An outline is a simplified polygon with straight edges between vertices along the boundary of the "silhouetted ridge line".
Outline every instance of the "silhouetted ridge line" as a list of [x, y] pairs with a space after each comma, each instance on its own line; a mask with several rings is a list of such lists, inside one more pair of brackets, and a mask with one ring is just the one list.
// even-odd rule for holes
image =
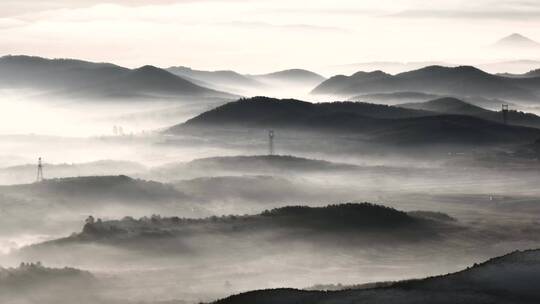
[[103, 97], [115, 98], [138, 97], [150, 98], [157, 97], [191, 96], [233, 98], [235, 95], [209, 89], [198, 85], [164, 70], [153, 66], [145, 66], [133, 70], [107, 63], [95, 63], [77, 60], [65, 59], [48, 59], [36, 57], [19, 56], [0, 57], [0, 87], [34, 89], [53, 96], [78, 98]]
[[[441, 112], [405, 108], [356, 102], [312, 103], [289, 99], [281, 100], [263, 97], [257, 97], [232, 102], [211, 110], [189, 120], [185, 123], [171, 127], [165, 132], [178, 133], [220, 128], [243, 129], [254, 129], [297, 130], [318, 133], [325, 132], [336, 134], [362, 135], [365, 140], [376, 143], [425, 144], [474, 144], [528, 143], [540, 138], [540, 130], [531, 128], [503, 124], [499, 113], [487, 111], [482, 115], [480, 108], [469, 107], [458, 111], [446, 111], [447, 104], [465, 106], [465, 104], [454, 99], [444, 99], [433, 103]], [[516, 120], [509, 119], [512, 123], [535, 127], [540, 126], [540, 120], [533, 115], [526, 119], [512, 114]]]
[[507, 255], [489, 260], [485, 262], [455, 273], [422, 279], [380, 284], [383, 287], [337, 290], [339, 291], [320, 291], [283, 288], [252, 291], [232, 296], [213, 302], [217, 304], [257, 303], [262, 304], [274, 304], [333, 303], [337, 304], [358, 303], [371, 303], [388, 304], [407, 303], [430, 304], [467, 303], [473, 304], [490, 303], [500, 304], [505, 303], [538, 303], [540, 296], [533, 281], [538, 280], [540, 276], [540, 250], [529, 250], [524, 252], [517, 251]]
[[487, 98], [494, 98], [527, 101], [536, 101], [540, 95], [540, 80], [514, 78], [508, 78], [490, 74], [471, 66], [448, 67], [438, 66], [430, 66], [420, 69], [401, 73], [393, 76], [379, 72], [366, 73], [359, 72], [347, 77], [342, 75], [333, 77], [323, 82], [312, 91], [313, 94], [325, 94], [343, 96], [353, 96], [363, 94], [370, 94], [393, 93], [402, 91], [410, 91], [441, 95], [447, 95], [459, 97], [472, 97], [477, 96]]

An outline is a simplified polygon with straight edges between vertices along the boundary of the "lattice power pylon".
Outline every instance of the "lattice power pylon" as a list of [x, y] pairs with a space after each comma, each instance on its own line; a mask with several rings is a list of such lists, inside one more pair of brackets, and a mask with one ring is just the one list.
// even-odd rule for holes
[[272, 130], [270, 130], [268, 134], [269, 138], [269, 155], [274, 155], [274, 131]]
[[43, 166], [42, 159], [40, 156], [38, 160], [37, 173], [37, 177], [36, 181], [39, 182], [43, 181], [44, 177], [43, 176]]
[[502, 109], [503, 123], [506, 124], [508, 123], [508, 116], [509, 108], [508, 104], [502, 104]]

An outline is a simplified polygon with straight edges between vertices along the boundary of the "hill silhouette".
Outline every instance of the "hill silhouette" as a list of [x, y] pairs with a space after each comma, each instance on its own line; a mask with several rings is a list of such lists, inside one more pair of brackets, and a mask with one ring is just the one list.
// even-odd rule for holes
[[[75, 234], [66, 238], [46, 242], [29, 248], [37, 248], [65, 244], [96, 242], [96, 241], [115, 244], [136, 244], [140, 241], [174, 243], [170, 239], [224, 235], [235, 236], [240, 236], [246, 233], [290, 233], [289, 240], [295, 240], [299, 237], [304, 240], [317, 240], [329, 236], [328, 241], [337, 240], [342, 236], [348, 235], [358, 241], [367, 236], [378, 236], [386, 241], [406, 242], [412, 239], [419, 240], [435, 238], [438, 230], [446, 227], [447, 223], [381, 206], [368, 203], [348, 203], [323, 207], [290, 206], [268, 210], [256, 215], [228, 216], [193, 219], [154, 216], [139, 219], [127, 218], [121, 220], [99, 221], [85, 224], [81, 233]], [[295, 237], [298, 232], [302, 233]]]
[[415, 92], [460, 97], [480, 96], [486, 98], [493, 98], [514, 100], [531, 101], [537, 100], [540, 92], [540, 79], [522, 79], [508, 78], [489, 74], [471, 66], [450, 67], [436, 66], [430, 66], [421, 69], [402, 73], [395, 75], [390, 75], [379, 71], [368, 73], [361, 72], [348, 76], [341, 75], [332, 77], [313, 89], [312, 94], [326, 94], [344, 96], [353, 96], [363, 94], [406, 92]]
[[225, 88], [229, 87], [233, 88], [237, 87], [242, 88], [260, 88], [264, 86], [263, 84], [256, 80], [249, 77], [230, 70], [210, 71], [195, 70], [188, 67], [179, 66], [177, 67], [171, 67], [166, 70], [181, 77], [186, 77], [189, 79], [193, 79], [212, 86]]
[[31, 285], [38, 285], [47, 281], [51, 280], [66, 281], [81, 280], [88, 284], [92, 282], [94, 278], [90, 272], [80, 270], [73, 268], [49, 268], [44, 266], [39, 263], [21, 263], [20, 267], [12, 268], [0, 268], [0, 289], [7, 293], [7, 289], [19, 289], [26, 290], [33, 287]]
[[100, 289], [99, 280], [89, 272], [73, 268], [52, 268], [46, 267], [39, 263], [21, 263], [20, 267], [12, 268], [0, 268], [0, 301], [3, 303], [41, 303], [50, 304], [71, 303], [75, 302], [80, 303], [104, 303], [97, 294]]
[[[441, 98], [425, 102], [400, 104], [396, 106], [411, 109], [422, 110], [445, 114], [466, 115], [475, 117], [496, 122], [500, 122], [503, 120], [501, 111], [493, 111], [485, 109], [455, 98]], [[513, 125], [537, 128], [540, 128], [540, 117], [534, 114], [521, 112], [520, 111], [510, 110], [507, 115], [508, 117], [508, 123]]]
[[514, 33], [501, 39], [494, 44], [495, 47], [506, 48], [538, 48], [540, 47], [540, 43], [537, 42], [533, 40], [518, 33]]
[[271, 170], [316, 171], [335, 171], [354, 170], [359, 168], [355, 166], [348, 164], [337, 163], [321, 160], [310, 159], [286, 155], [257, 155], [253, 156], [243, 156], [217, 157], [193, 160], [186, 165], [193, 167], [199, 170], [208, 169], [237, 170]]
[[213, 303], [220, 304], [252, 303], [269, 304], [275, 304], [332, 303], [336, 304], [355, 303], [405, 304], [409, 303], [426, 304], [439, 304], [462, 303], [478, 304], [483, 303], [537, 303], [540, 299], [534, 282], [540, 279], [540, 251], [536, 250], [516, 252], [475, 265], [461, 272], [418, 280], [405, 281], [392, 284], [379, 284], [383, 287], [341, 290], [337, 291], [313, 291], [290, 289], [279, 289], [254, 291], [232, 296]]
[[396, 92], [394, 93], [382, 93], [368, 94], [360, 95], [349, 98], [350, 101], [367, 102], [381, 103], [388, 104], [397, 104], [411, 102], [422, 102], [437, 99], [442, 97], [434, 94], [429, 94], [418, 92]]
[[90, 202], [96, 205], [108, 204], [112, 202], [121, 202], [135, 204], [180, 200], [187, 199], [186, 195], [175, 190], [174, 186], [151, 181], [138, 180], [122, 175], [117, 176], [91, 176], [51, 179], [47, 179], [42, 182], [29, 184], [6, 186], [0, 186], [2, 193], [13, 197], [32, 198], [57, 203], [66, 203], [73, 207], [84, 207], [85, 204]]
[[500, 76], [512, 78], [535, 78], [540, 77], [540, 69], [534, 69], [536, 70], [532, 70], [526, 73], [520, 74], [515, 74], [507, 73], [497, 74]]
[[301, 69], [290, 69], [266, 74], [254, 75], [250, 75], [252, 78], [262, 82], [266, 82], [278, 84], [286, 84], [290, 86], [299, 85], [303, 85], [314, 86], [320, 83], [326, 79], [324, 77], [316, 73], [307, 70]]
[[[50, 179], [37, 183], [6, 186], [0, 186], [0, 199], [2, 203], [2, 211], [0, 215], [0, 228], [3, 235], [63, 235], [75, 229], [84, 218], [90, 214], [97, 216], [119, 217], [127, 214], [139, 216], [156, 213], [181, 214], [192, 216], [207, 216], [211, 213], [202, 206], [193, 202], [193, 197], [176, 189], [174, 185], [135, 179], [125, 176], [88, 176], [85, 177]], [[28, 260], [42, 260], [39, 256]]]
[[55, 96], [78, 97], [103, 97], [116, 98], [139, 97], [163, 97], [186, 96], [215, 97], [230, 98], [234, 95], [213, 90], [199, 86], [159, 68], [151, 66], [146, 66], [133, 70], [107, 63], [96, 63], [67, 59], [47, 59], [38, 57], [20, 56], [6, 56], [0, 58], [0, 86], [4, 88], [11, 88], [34, 89], [46, 92]]
[[448, 115], [426, 111], [407, 109], [382, 105], [346, 102], [314, 104], [297, 100], [280, 100], [262, 97], [258, 97], [229, 103], [204, 113], [184, 123], [170, 128], [166, 132], [175, 133], [188, 132], [193, 129], [224, 128], [246, 128], [294, 130], [302, 130], [314, 132], [324, 132], [361, 135], [373, 142], [411, 144], [478, 144], [532, 142], [538, 138], [540, 130], [529, 128], [507, 125], [471, 116], [457, 115]]
[[285, 174], [336, 172], [352, 172], [359, 169], [357, 166], [343, 163], [337, 163], [321, 160], [311, 159], [286, 155], [247, 155], [245, 156], [236, 156], [214, 157], [198, 159], [188, 162], [166, 164], [150, 170], [149, 176], [161, 179], [177, 179], [179, 175], [195, 177], [206, 177], [210, 175], [218, 176], [221, 175], [241, 175], [248, 174], [252, 175]]
[[[98, 161], [83, 163], [60, 164], [44, 163], [44, 169], [48, 178], [61, 178], [79, 176], [93, 176], [121, 174], [124, 175], [130, 175], [144, 172], [148, 168], [138, 163], [129, 161], [107, 160], [100, 160]], [[27, 164], [0, 168], [0, 183], [5, 184], [20, 184], [35, 182], [36, 164]]]
[[250, 212], [259, 211], [262, 205], [280, 205], [289, 202], [294, 203], [304, 201], [308, 201], [312, 203], [324, 203], [333, 200], [342, 200], [339, 198], [346, 197], [333, 188], [331, 189], [303, 181], [300, 182], [293, 179], [282, 176], [260, 175], [225, 175], [227, 176], [204, 177], [179, 181], [174, 183], [175, 187], [181, 192], [201, 199], [201, 201], [213, 201], [222, 205], [225, 202], [230, 202], [234, 204], [234, 210], [246, 210]]
[[[424, 93], [418, 92], [395, 92], [393, 93], [383, 93], [365, 94], [352, 97], [347, 100], [351, 101], [381, 103], [391, 105], [400, 105], [404, 103], [420, 103], [443, 98], [455, 98], [451, 96]], [[478, 96], [473, 96], [469, 97], [462, 97], [456, 98], [478, 107], [482, 107], [488, 109], [497, 110], [501, 108], [501, 104], [508, 104], [512, 106], [514, 105], [512, 103], [505, 100], [485, 98]]]
[[485, 109], [471, 104], [455, 98], [448, 97], [444, 98], [436, 99], [421, 103], [410, 103], [400, 104], [397, 106], [412, 109], [430, 111], [434, 112], [450, 114], [467, 115], [480, 117], [491, 111]]
[[374, 104], [353, 102], [313, 103], [292, 99], [277, 99], [265, 97], [253, 97], [255, 98], [244, 99], [221, 106], [200, 115], [186, 122], [186, 125], [196, 125], [217, 124], [221, 123], [233, 125], [258, 126], [277, 124], [282, 123], [286, 125], [291, 125], [296, 124], [300, 125], [318, 117], [328, 117], [334, 115], [360, 115], [366, 118], [404, 118], [426, 116], [430, 114], [426, 112]]

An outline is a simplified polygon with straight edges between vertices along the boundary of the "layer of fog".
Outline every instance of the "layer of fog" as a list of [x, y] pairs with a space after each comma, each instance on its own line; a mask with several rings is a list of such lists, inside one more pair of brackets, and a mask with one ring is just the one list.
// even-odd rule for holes
[[[0, 93], [2, 108], [0, 115], [0, 135], [27, 134], [34, 134], [55, 136], [78, 137], [124, 135], [144, 135], [178, 123], [223, 103], [228, 100], [198, 98], [158, 99], [154, 98], [146, 100], [142, 99], [134, 100], [111, 99], [107, 100], [92, 100], [54, 96], [50, 96], [39, 91], [25, 90], [14, 90], [2, 89]], [[122, 127], [117, 132], [113, 132], [113, 126]]]
[[[482, 166], [463, 147], [454, 147], [461, 155], [443, 149], [415, 155], [405, 149], [359, 146], [324, 135], [310, 138], [299, 133], [277, 134], [275, 147], [278, 154], [326, 160], [358, 166], [355, 170], [296, 172], [262, 167], [256, 170], [212, 168], [189, 170], [182, 166], [187, 162], [204, 157], [244, 155], [263, 155], [267, 153], [267, 129], [245, 137], [225, 136], [215, 140], [190, 136], [167, 136], [151, 132], [183, 121], [195, 113], [167, 103], [118, 105], [87, 103], [83, 105], [59, 104], [54, 107], [33, 101], [6, 101], [8, 111], [1, 114], [6, 128], [0, 144], [0, 180], [3, 185], [34, 183], [37, 156], [45, 159], [44, 173], [47, 179], [84, 175], [125, 175], [146, 180], [157, 180], [186, 194], [189, 198], [173, 200], [166, 206], [150, 199], [141, 206], [121, 199], [77, 202], [86, 206], [71, 209], [35, 194], [20, 198], [24, 205], [0, 189], [0, 221], [4, 226], [0, 235], [0, 266], [16, 266], [24, 259], [41, 260], [51, 266], [70, 266], [90, 270], [108, 287], [103, 292], [107, 298], [148, 302], [183, 299], [190, 303], [208, 301], [235, 293], [254, 289], [280, 287], [306, 287], [321, 283], [354, 284], [421, 277], [459, 270], [475, 262], [518, 249], [538, 247], [538, 185], [540, 181], [536, 171]], [[424, 244], [422, 248], [412, 244], [399, 248], [375, 249], [370, 246], [351, 248], [347, 246], [324, 247], [302, 242], [282, 246], [277, 242], [269, 247], [254, 245], [261, 236], [240, 240], [208, 236], [193, 243], [211, 248], [208, 252], [165, 257], [159, 252], [143, 255], [108, 246], [83, 246], [64, 256], [39, 256], [23, 257], [7, 254], [24, 246], [62, 237], [80, 231], [85, 219], [90, 215], [106, 220], [127, 216], [140, 217], [154, 214], [185, 217], [255, 213], [268, 209], [290, 205], [320, 206], [349, 201], [367, 201], [391, 206], [404, 211], [423, 210], [444, 212], [458, 219], [459, 224], [483, 231], [490, 237], [490, 246], [476, 245], [463, 252], [460, 239], [454, 240], [457, 244]], [[82, 169], [85, 163], [102, 160], [134, 161], [136, 169], [130, 170], [113, 162], [105, 169], [98, 166]], [[205, 211], [198, 214], [183, 211], [186, 206], [199, 206]], [[123, 127], [125, 134], [111, 134], [114, 125]], [[57, 136], [24, 135], [20, 133], [52, 134]], [[13, 166], [29, 166], [13, 173]], [[478, 166], [467, 166], [462, 158]], [[68, 164], [61, 171], [54, 166]], [[267, 235], [263, 237], [275, 240], [276, 236]], [[216, 250], [215, 244], [220, 244], [223, 250]]]

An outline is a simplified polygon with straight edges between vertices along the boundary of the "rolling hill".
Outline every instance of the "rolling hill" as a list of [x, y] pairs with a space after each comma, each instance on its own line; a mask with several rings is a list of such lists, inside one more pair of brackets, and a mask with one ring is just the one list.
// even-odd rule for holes
[[83, 204], [91, 202], [96, 205], [104, 204], [108, 204], [112, 202], [122, 202], [134, 204], [180, 200], [186, 199], [187, 196], [175, 190], [173, 186], [156, 182], [133, 179], [127, 176], [121, 175], [117, 176], [94, 176], [76, 177], [53, 179], [47, 179], [41, 182], [29, 184], [6, 186], [0, 186], [0, 191], [5, 195], [9, 195], [13, 197], [29, 198], [33, 198], [38, 200], [69, 204], [73, 207], [78, 205], [77, 201]]
[[388, 104], [392, 105], [395, 104], [417, 102], [422, 102], [436, 99], [442, 97], [434, 94], [429, 94], [418, 92], [397, 92], [395, 93], [380, 93], [360, 95], [349, 98], [350, 101], [365, 102]]
[[332, 77], [313, 89], [312, 94], [321, 94], [343, 96], [347, 97], [364, 94], [407, 92], [415, 92], [459, 97], [475, 97], [492, 98], [536, 102], [540, 93], [540, 78], [530, 78], [526, 79], [508, 78], [490, 74], [470, 66], [463, 66], [452, 68], [440, 66], [430, 66], [421, 69], [393, 75], [378, 71], [368, 73], [364, 72], [359, 72], [350, 76], [339, 75]]
[[76, 228], [84, 218], [91, 214], [95, 216], [109, 216], [140, 215], [158, 213], [170, 213], [196, 217], [211, 214], [205, 208], [194, 203], [192, 197], [176, 189], [173, 185], [135, 179], [125, 176], [87, 176], [44, 180], [38, 183], [4, 186], [0, 186], [0, 200], [2, 204], [2, 211], [0, 215], [0, 231], [2, 235], [18, 233], [62, 235]]
[[[246, 126], [268, 126], [281, 124], [288, 125], [301, 124], [306, 123], [309, 119], [317, 117], [328, 117], [334, 115], [360, 115], [367, 118], [381, 118], [394, 119], [427, 116], [433, 114], [423, 111], [413, 110], [382, 105], [374, 104], [351, 102], [320, 103], [316, 104], [298, 100], [290, 99], [277, 99], [265, 97], [255, 97], [248, 99], [242, 99], [211, 110], [200, 115], [186, 122], [185, 125], [189, 126], [218, 124]], [[174, 131], [175, 127], [170, 130]]]
[[316, 73], [307, 70], [301, 69], [290, 69], [267, 74], [253, 75], [248, 75], [251, 77], [261, 82], [267, 82], [272, 84], [292, 86], [313, 86], [317, 85], [325, 80], [324, 77]]
[[534, 69], [536, 70], [532, 70], [526, 73], [520, 74], [515, 74], [507, 73], [497, 74], [500, 76], [512, 78], [533, 78], [540, 77], [540, 69]]
[[[394, 93], [381, 93], [367, 94], [355, 96], [348, 99], [349, 101], [366, 102], [393, 105], [399, 105], [405, 103], [420, 103], [443, 98], [453, 98], [455, 97], [440, 95], [423, 93], [419, 92], [396, 92]], [[502, 104], [507, 104], [514, 107], [516, 105], [505, 100], [485, 98], [476, 96], [477, 97], [464, 97], [456, 98], [478, 107], [494, 110], [499, 110]]]
[[195, 70], [188, 67], [179, 66], [167, 68], [167, 71], [179, 76], [198, 81], [212, 87], [219, 88], [253, 89], [254, 88], [262, 88], [265, 86], [258, 81], [249, 77], [230, 70], [210, 71]]
[[233, 296], [213, 302], [217, 304], [257, 303], [262, 304], [323, 304], [368, 303], [391, 304], [443, 304], [466, 303], [472, 304], [491, 303], [495, 304], [504, 303], [538, 303], [540, 297], [535, 284], [540, 278], [540, 250], [530, 250], [530, 251], [516, 252], [475, 265], [460, 272], [418, 280], [404, 281], [391, 284], [380, 284], [384, 287], [361, 289], [354, 289], [335, 291], [313, 291], [290, 289], [280, 289], [253, 291]]
[[96, 295], [99, 289], [99, 284], [98, 279], [89, 272], [67, 267], [63, 268], [51, 268], [42, 266], [40, 263], [22, 263], [18, 268], [0, 268], [0, 302], [5, 303], [72, 303], [76, 301], [79, 303], [103, 303]]
[[[102, 160], [86, 163], [58, 164], [44, 163], [46, 178], [60, 178], [82, 176], [96, 176], [120, 174], [127, 175], [139, 174], [144, 172], [148, 169], [139, 163], [127, 161], [107, 160]], [[36, 164], [26, 164], [8, 167], [0, 168], [0, 184], [21, 184], [34, 182], [36, 177]]]
[[408, 242], [412, 240], [428, 240], [436, 238], [439, 232], [453, 225], [447, 222], [404, 212], [383, 206], [366, 203], [349, 203], [322, 207], [290, 206], [268, 210], [256, 215], [236, 215], [196, 219], [154, 216], [139, 219], [127, 218], [121, 220], [101, 221], [86, 223], [81, 232], [65, 238], [46, 242], [28, 247], [30, 250], [59, 245], [66, 245], [93, 242], [100, 242], [117, 246], [139, 244], [143, 241], [174, 247], [178, 240], [188, 241], [193, 238], [201, 240], [205, 237], [214, 237], [220, 235], [228, 236], [232, 238], [241, 237], [246, 234], [253, 235], [284, 234], [289, 236], [281, 241], [285, 242], [301, 240], [319, 242], [323, 240], [331, 242], [338, 241], [343, 237], [352, 237], [349, 243], [365, 241], [366, 237], [370, 238], [376, 236], [390, 242]]
[[429, 111], [407, 109], [382, 105], [359, 103], [322, 103], [316, 104], [295, 100], [280, 100], [262, 97], [244, 99], [224, 105], [202, 114], [182, 124], [171, 127], [165, 132], [174, 133], [190, 132], [190, 130], [224, 128], [255, 129], [299, 130], [314, 132], [326, 132], [361, 136], [366, 140], [374, 143], [413, 144], [471, 144], [518, 143], [535, 141], [540, 135], [540, 130], [531, 128], [507, 125], [471, 116], [442, 114]]
[[186, 166], [199, 170], [209, 170], [240, 171], [244, 170], [249, 171], [321, 171], [327, 172], [334, 171], [346, 171], [357, 170], [358, 166], [347, 164], [337, 163], [321, 160], [310, 159], [292, 156], [282, 155], [257, 155], [255, 156], [244, 156], [218, 157], [199, 159], [189, 162]]
[[227, 175], [241, 176], [246, 174], [253, 175], [270, 174], [274, 175], [285, 174], [318, 173], [355, 172], [353, 171], [361, 169], [354, 165], [342, 163], [336, 163], [327, 161], [297, 157], [286, 155], [251, 155], [247, 156], [235, 156], [203, 158], [183, 163], [173, 163], [167, 164], [151, 169], [149, 173], [149, 177], [168, 180], [176, 180], [182, 177], [201, 177]]
[[411, 109], [429, 111], [448, 114], [468, 115], [473, 116], [479, 117], [493, 111], [487, 110], [455, 98], [442, 98], [420, 103], [410, 103], [400, 104], [396, 106], [407, 108]]
[[[396, 106], [411, 109], [429, 111], [444, 114], [466, 115], [496, 122], [502, 122], [503, 117], [501, 111], [492, 111], [471, 104], [455, 98], [441, 98], [425, 102], [400, 104]], [[540, 117], [534, 114], [511, 110], [508, 113], [508, 123], [514, 125], [536, 128], [540, 128]]]
[[[229, 213], [240, 210], [245, 210], [252, 212], [260, 209], [261, 205], [274, 206], [281, 205], [285, 203], [294, 203], [303, 201], [307, 201], [318, 204], [327, 202], [333, 200], [346, 200], [345, 195], [341, 193], [335, 187], [322, 187], [321, 185], [279, 176], [259, 175], [231, 175], [227, 176], [203, 177], [187, 180], [178, 181], [174, 183], [175, 187], [181, 192], [185, 193], [193, 197], [201, 198], [202, 201], [216, 202], [222, 206], [226, 201], [235, 204]], [[347, 197], [351, 200], [351, 195]]]
[[20, 56], [6, 56], [0, 58], [0, 87], [7, 89], [13, 88], [20, 89], [32, 89], [53, 96], [62, 96], [76, 98], [96, 98], [100, 97], [115, 98], [128, 98], [139, 97], [143, 98], [160, 97], [176, 97], [187, 96], [232, 98], [233, 95], [199, 86], [189, 81], [158, 68], [151, 66], [146, 66], [133, 70], [107, 63], [95, 63], [77, 60], [65, 59], [47, 59], [38, 57]]

